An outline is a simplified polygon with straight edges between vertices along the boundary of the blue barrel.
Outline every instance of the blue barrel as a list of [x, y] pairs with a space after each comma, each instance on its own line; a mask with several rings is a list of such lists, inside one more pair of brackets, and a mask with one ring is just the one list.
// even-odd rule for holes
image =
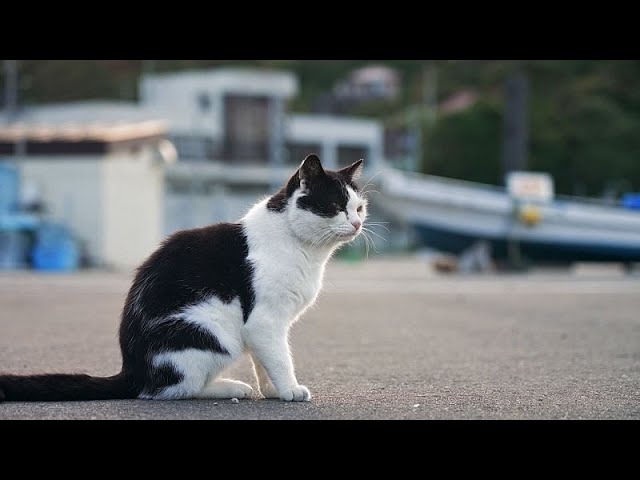
[[62, 225], [50, 223], [41, 225], [37, 232], [36, 243], [33, 249], [32, 254], [33, 267], [37, 270], [42, 271], [72, 271], [78, 269], [80, 256], [78, 245], [76, 241], [68, 230]]

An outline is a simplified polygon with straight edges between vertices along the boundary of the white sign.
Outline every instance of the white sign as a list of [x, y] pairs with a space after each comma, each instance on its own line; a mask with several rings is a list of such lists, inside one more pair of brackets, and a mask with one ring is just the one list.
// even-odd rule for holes
[[510, 172], [506, 178], [507, 190], [510, 196], [520, 200], [549, 202], [553, 199], [554, 191], [553, 179], [550, 175], [545, 173], [523, 172]]

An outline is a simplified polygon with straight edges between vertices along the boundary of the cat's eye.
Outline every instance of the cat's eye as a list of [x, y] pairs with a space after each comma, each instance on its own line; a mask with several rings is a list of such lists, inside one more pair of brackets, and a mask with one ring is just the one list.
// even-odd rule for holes
[[362, 212], [363, 208], [363, 206], [359, 206], [357, 209], [357, 212], [360, 213]]

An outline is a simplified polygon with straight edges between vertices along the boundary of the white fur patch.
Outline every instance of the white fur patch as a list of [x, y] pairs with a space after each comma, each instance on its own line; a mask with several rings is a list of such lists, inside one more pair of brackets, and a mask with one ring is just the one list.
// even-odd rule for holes
[[185, 349], [185, 350], [170, 352], [165, 352], [155, 355], [153, 362], [154, 367], [160, 367], [166, 365], [170, 365], [184, 377], [180, 383], [165, 388], [161, 391], [154, 395], [143, 392], [139, 397], [141, 398], [163, 400], [188, 398], [192, 398], [200, 392], [208, 381], [211, 372], [216, 370], [219, 365], [228, 363], [228, 357], [226, 363], [222, 357], [227, 356], [199, 349]]
[[205, 329], [218, 339], [220, 345], [228, 351], [231, 357], [236, 358], [241, 355], [244, 349], [241, 333], [240, 334], [243, 324], [243, 314], [240, 302], [237, 296], [231, 303], [225, 303], [216, 297], [211, 297], [203, 302], [187, 307], [174, 316]]

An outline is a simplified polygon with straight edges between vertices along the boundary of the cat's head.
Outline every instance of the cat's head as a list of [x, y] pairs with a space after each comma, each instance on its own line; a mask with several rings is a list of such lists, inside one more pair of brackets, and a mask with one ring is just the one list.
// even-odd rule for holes
[[315, 246], [324, 247], [351, 241], [360, 234], [367, 215], [367, 200], [361, 193], [354, 181], [362, 174], [362, 160], [357, 161], [351, 165], [336, 171], [324, 170], [317, 155], [311, 154], [306, 157], [284, 187], [267, 202], [267, 209], [286, 215], [291, 231], [299, 238]]

